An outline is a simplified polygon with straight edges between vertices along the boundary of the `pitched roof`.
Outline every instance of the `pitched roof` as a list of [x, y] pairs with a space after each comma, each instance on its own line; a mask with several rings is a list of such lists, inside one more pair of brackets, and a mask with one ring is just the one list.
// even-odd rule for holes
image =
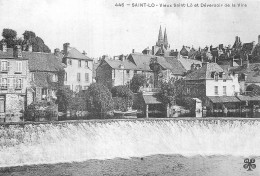
[[24, 59], [29, 60], [29, 70], [32, 71], [40, 71], [55, 72], [61, 70], [59, 69], [63, 69], [63, 67], [60, 61], [58, 61], [62, 59], [60, 58], [51, 53], [35, 52], [22, 51], [22, 58], [14, 58], [13, 55], [13, 49], [8, 47], [7, 52], [0, 51], [0, 58], [8, 58], [13, 59], [11, 58], [18, 59]]
[[23, 57], [29, 59], [29, 70], [32, 71], [43, 71], [52, 72], [56, 72], [63, 69], [62, 63], [60, 62], [58, 57], [51, 53], [33, 52], [29, 52], [23, 51], [22, 53]]
[[169, 69], [171, 70], [172, 74], [177, 75], [182, 75], [186, 73], [186, 69], [184, 67], [178, 59], [175, 58], [177, 57], [165, 57], [166, 63], [169, 64], [170, 64], [170, 68]]
[[92, 61], [92, 59], [83, 54], [75, 48], [71, 47], [68, 47], [67, 55], [66, 53], [64, 56], [65, 57], [77, 59], [80, 59]]
[[50, 88], [54, 88], [58, 87], [54, 85], [56, 85], [59, 83], [57, 82], [51, 82], [51, 78], [53, 75], [53, 73], [47, 72], [35, 72], [34, 75], [34, 81], [31, 82], [32, 87], [37, 87]]
[[0, 58], [4, 58], [2, 59], [7, 58], [14, 58], [13, 55], [13, 49], [11, 48], [7, 48], [7, 50], [8, 51], [4, 52], [0, 50]]
[[127, 60], [122, 61], [120, 60], [105, 59], [105, 63], [106, 61], [110, 67], [114, 69], [127, 69], [136, 70], [136, 66], [131, 62]]
[[235, 102], [240, 102], [240, 101], [237, 97], [233, 96], [206, 96], [214, 103], [220, 103]]
[[150, 66], [150, 61], [153, 56], [149, 55], [145, 55], [136, 53], [131, 53], [128, 58], [128, 60], [132, 61], [131, 60], [131, 58], [132, 58], [137, 70], [142, 70], [151, 71], [150, 67], [149, 64]]
[[194, 64], [200, 64], [201, 66], [202, 62], [197, 60], [191, 59], [180, 58], [178, 59], [179, 61], [185, 69], [187, 71], [191, 69], [191, 65]]
[[224, 74], [222, 79], [231, 79], [228, 75], [228, 73], [221, 68], [218, 64], [214, 63], [205, 63], [201, 68], [192, 72], [186, 76], [185, 80], [200, 80], [211, 79], [215, 79], [211, 77], [212, 72], [214, 72], [221, 73], [219, 72], [226, 73]]

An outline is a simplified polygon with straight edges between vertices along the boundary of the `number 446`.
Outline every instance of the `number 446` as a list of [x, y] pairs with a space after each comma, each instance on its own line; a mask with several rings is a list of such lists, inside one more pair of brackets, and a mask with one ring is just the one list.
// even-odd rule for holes
[[124, 3], [116, 3], [115, 6], [118, 7], [124, 7]]

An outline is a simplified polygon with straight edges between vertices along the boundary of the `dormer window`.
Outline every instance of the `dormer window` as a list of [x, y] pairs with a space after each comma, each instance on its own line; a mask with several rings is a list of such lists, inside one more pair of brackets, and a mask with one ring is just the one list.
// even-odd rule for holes
[[222, 78], [223, 76], [223, 72], [220, 72], [219, 74], [219, 78]]
[[57, 74], [53, 74], [52, 77], [52, 82], [57, 82], [58, 81], [58, 77]]
[[211, 72], [211, 78], [214, 78], [215, 76], [215, 72]]

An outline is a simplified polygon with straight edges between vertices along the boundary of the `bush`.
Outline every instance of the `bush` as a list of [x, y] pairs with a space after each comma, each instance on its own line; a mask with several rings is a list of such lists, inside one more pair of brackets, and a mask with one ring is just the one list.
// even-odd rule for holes
[[132, 92], [137, 93], [139, 90], [141, 86], [145, 86], [143, 85], [147, 83], [147, 81], [145, 75], [141, 74], [135, 74], [132, 79], [130, 85], [130, 90], [131, 88]]
[[44, 101], [40, 101], [38, 102], [34, 102], [27, 107], [25, 111], [25, 120], [33, 121], [37, 118], [47, 118], [45, 119], [50, 120], [52, 115], [55, 114], [57, 114], [57, 105], [55, 103], [51, 102]]
[[114, 109], [117, 110], [123, 111], [127, 111], [128, 107], [132, 107], [133, 101], [133, 97], [134, 95], [132, 91], [127, 87], [123, 85], [119, 85], [121, 86], [116, 86], [111, 89], [111, 91], [114, 103]]
[[85, 93], [86, 103], [88, 110], [93, 114], [101, 115], [102, 117], [106, 117], [106, 115], [108, 112], [113, 110], [113, 101], [111, 92], [109, 91], [107, 87], [101, 84], [95, 83], [94, 83], [90, 85]]

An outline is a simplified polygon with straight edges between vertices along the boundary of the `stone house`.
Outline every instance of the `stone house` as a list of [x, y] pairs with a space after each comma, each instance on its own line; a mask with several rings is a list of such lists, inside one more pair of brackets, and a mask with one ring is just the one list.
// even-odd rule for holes
[[145, 74], [147, 78], [151, 81], [148, 81], [149, 86], [147, 87], [153, 87], [153, 82], [154, 76], [153, 72], [150, 68], [150, 65], [149, 67], [151, 57], [150, 55], [146, 55], [139, 53], [131, 53], [131, 54], [126, 57], [125, 57], [118, 59], [106, 59], [102, 60], [96, 70], [96, 77], [97, 83], [100, 83], [105, 85], [109, 88], [119, 85], [129, 85], [132, 78], [133, 78], [134, 74]]
[[199, 98], [204, 106], [210, 106], [213, 104], [219, 103], [240, 102], [236, 97], [240, 92], [240, 86], [238, 82], [238, 75], [236, 74], [233, 75], [228, 73], [227, 71], [221, 68], [218, 64], [214, 63], [202, 63], [202, 67], [188, 74], [185, 79], [186, 85], [185, 95], [192, 98]]
[[62, 57], [54, 53], [33, 52], [29, 51], [23, 51], [22, 53], [25, 58], [28, 58], [29, 62], [29, 68], [30, 74], [29, 78], [30, 84], [30, 92], [28, 92], [28, 104], [29, 104], [33, 101], [38, 101], [45, 100], [49, 101], [54, 100], [58, 97], [56, 97], [56, 92], [59, 87], [63, 85], [64, 73], [64, 67], [60, 61]]
[[22, 112], [27, 104], [27, 96], [28, 90], [27, 88], [29, 84], [29, 77], [28, 58], [23, 55], [21, 48], [18, 44], [14, 49], [10, 48], [7, 48], [6, 43], [1, 43], [0, 60], [0, 73], [1, 71], [0, 78], [0, 117], [3, 121], [4, 118], [7, 121], [20, 121], [20, 117], [22, 116]]
[[75, 92], [79, 92], [81, 90], [86, 90], [88, 87], [93, 81], [93, 75], [92, 77], [93, 71], [93, 59], [89, 58], [83, 51], [83, 53], [79, 52], [76, 48], [72, 47], [71, 48], [69, 43], [65, 43], [63, 46], [63, 50], [62, 52], [64, 56], [63, 57], [62, 61], [66, 66], [65, 68], [64, 85], [70, 86], [68, 87]]

